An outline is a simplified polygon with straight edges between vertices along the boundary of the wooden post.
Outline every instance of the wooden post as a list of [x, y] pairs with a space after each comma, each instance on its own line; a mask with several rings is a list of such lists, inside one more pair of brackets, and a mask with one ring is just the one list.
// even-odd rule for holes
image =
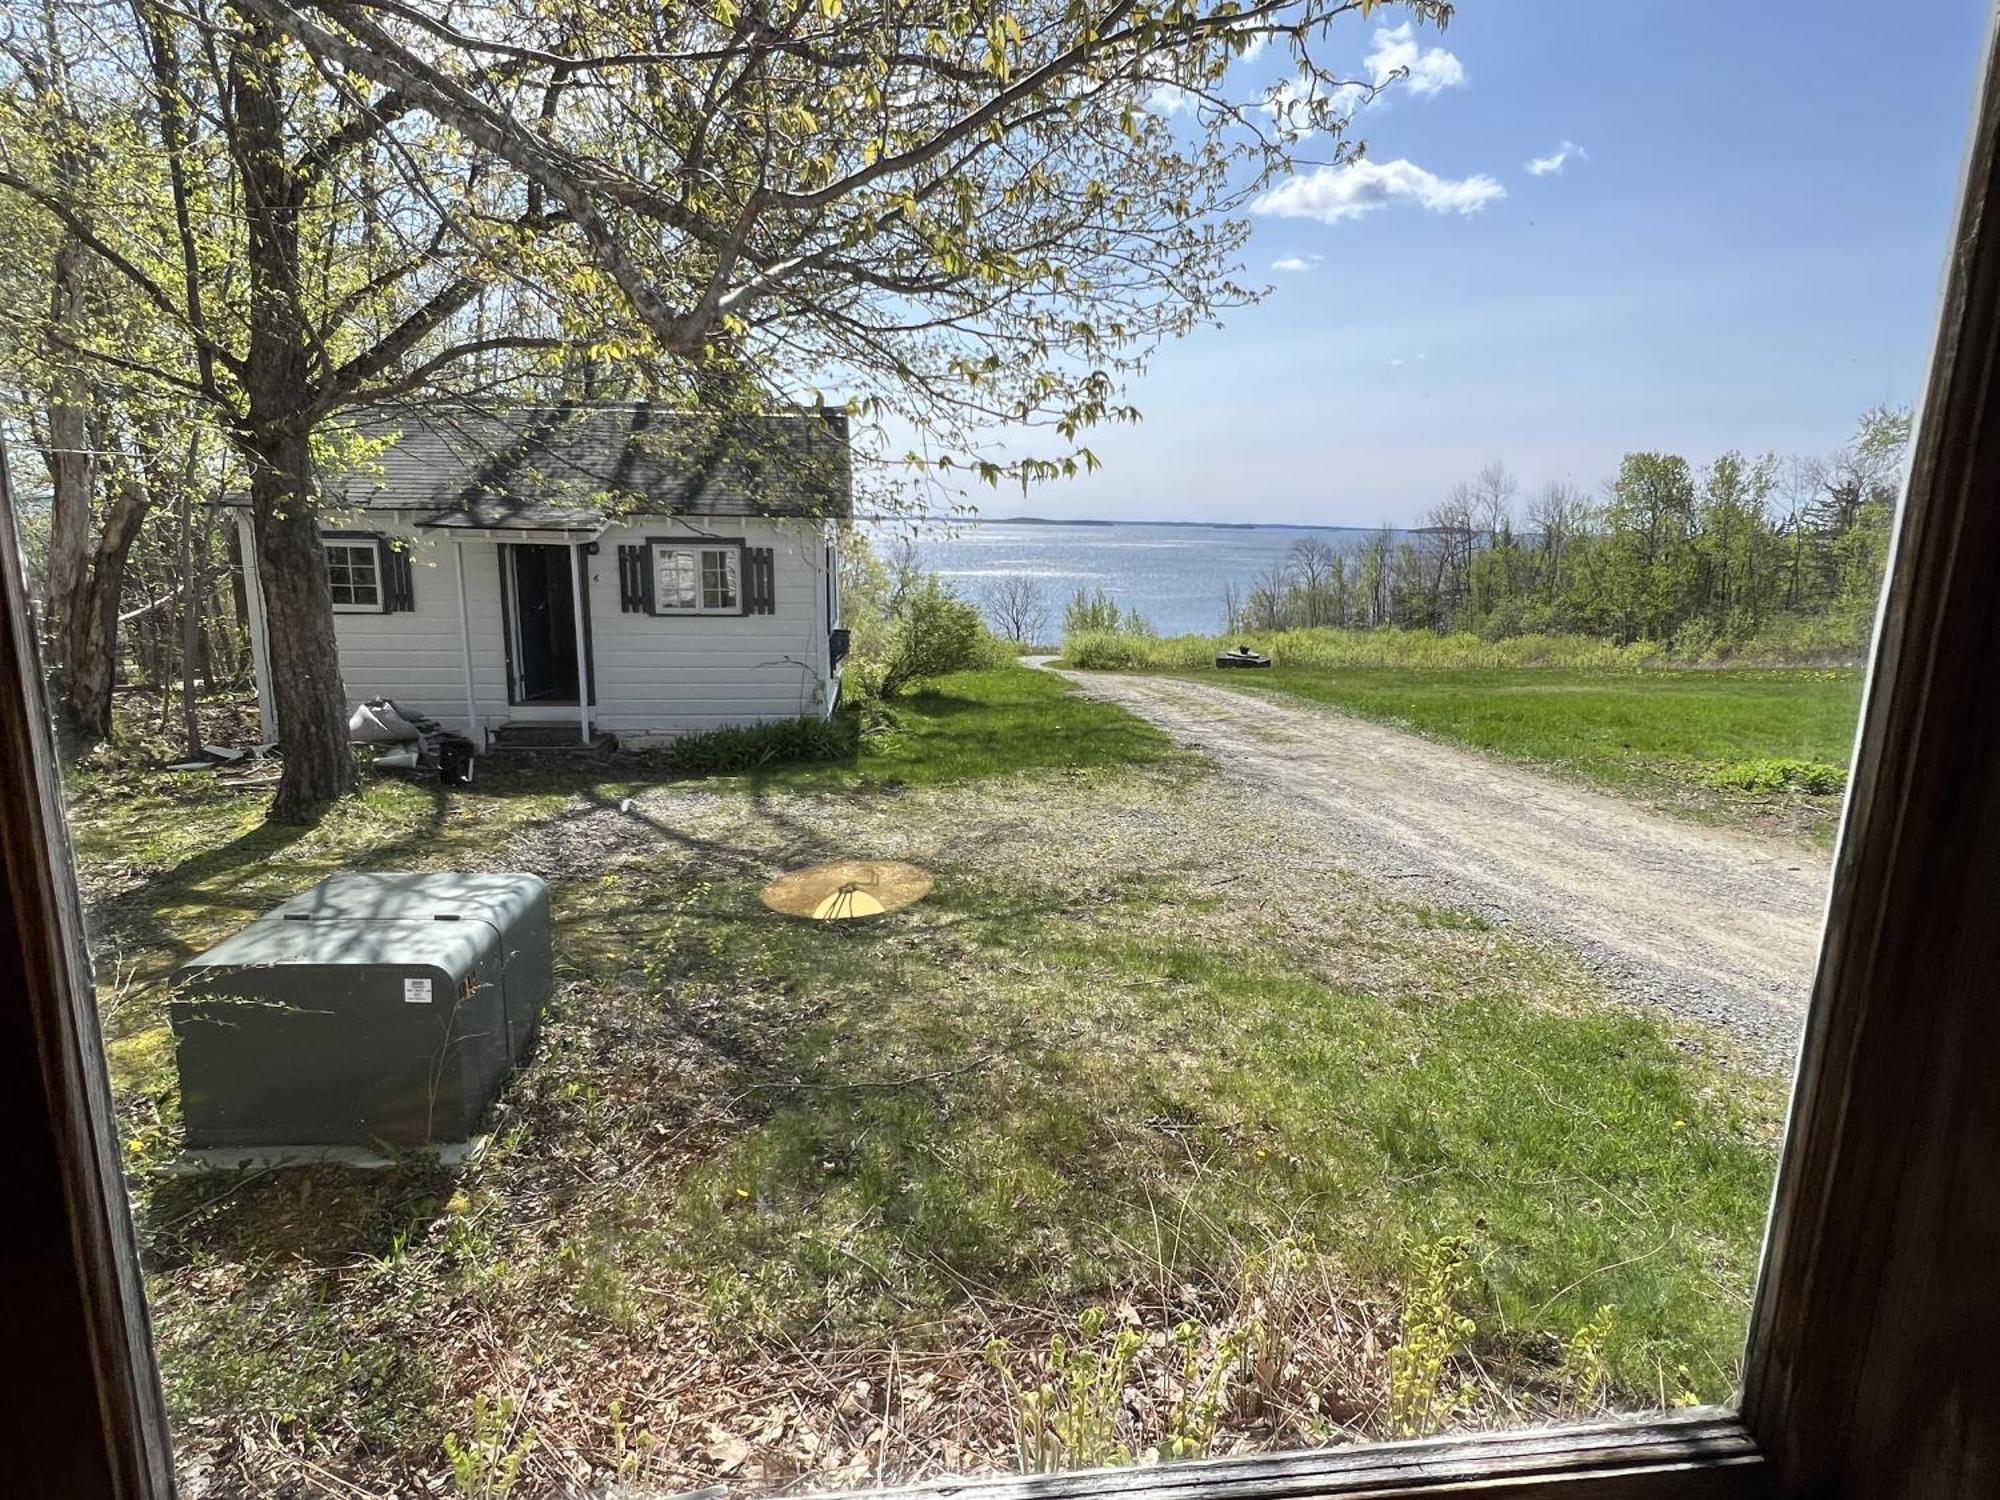
[[588, 748], [593, 742], [590, 702], [590, 690], [582, 569], [582, 545], [573, 543], [569, 547], [575, 645], [579, 719], [582, 744]]
[[460, 614], [464, 684], [468, 721], [467, 734], [482, 753], [487, 748], [486, 739], [480, 719], [477, 704], [463, 544], [462, 540], [454, 539], [457, 596]]
[[238, 512], [237, 522], [239, 535], [246, 615], [257, 695], [261, 741], [275, 743], [280, 735], [271, 675], [271, 660], [262, 588], [261, 572], [252, 521], [247, 511]]

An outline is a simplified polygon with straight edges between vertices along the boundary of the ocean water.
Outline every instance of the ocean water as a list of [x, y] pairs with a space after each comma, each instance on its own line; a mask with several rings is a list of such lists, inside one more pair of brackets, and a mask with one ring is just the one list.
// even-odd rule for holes
[[[1034, 522], [921, 523], [914, 531], [919, 560], [975, 603], [1000, 580], [1016, 576], [1036, 581], [1050, 606], [1049, 639], [1060, 635], [1062, 607], [1075, 592], [1102, 589], [1124, 609], [1137, 609], [1162, 635], [1221, 632], [1225, 625], [1222, 590], [1233, 581], [1242, 593], [1299, 537], [1318, 536], [1345, 552], [1359, 549], [1373, 529], [1266, 526], [1251, 527], [1146, 523]], [[911, 527], [900, 523], [875, 528], [878, 551]]]

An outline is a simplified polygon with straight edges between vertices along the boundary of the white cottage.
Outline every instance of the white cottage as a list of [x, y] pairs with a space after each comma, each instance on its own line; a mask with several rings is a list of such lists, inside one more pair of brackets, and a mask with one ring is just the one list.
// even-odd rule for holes
[[[328, 488], [321, 511], [340, 662], [350, 706], [385, 696], [467, 734], [477, 743], [654, 743], [693, 730], [830, 714], [838, 702], [844, 647], [836, 569], [837, 523], [851, 513], [851, 463], [844, 417], [807, 412], [728, 421], [658, 414], [645, 405], [533, 409], [399, 421], [372, 434], [386, 445]], [[240, 515], [264, 737], [279, 740], [248, 514]]]

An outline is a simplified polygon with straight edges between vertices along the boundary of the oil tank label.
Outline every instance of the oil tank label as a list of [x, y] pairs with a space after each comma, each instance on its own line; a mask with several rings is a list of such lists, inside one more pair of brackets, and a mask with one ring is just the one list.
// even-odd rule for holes
[[432, 981], [428, 978], [406, 978], [403, 983], [403, 998], [405, 1003], [414, 1004], [432, 1004]]

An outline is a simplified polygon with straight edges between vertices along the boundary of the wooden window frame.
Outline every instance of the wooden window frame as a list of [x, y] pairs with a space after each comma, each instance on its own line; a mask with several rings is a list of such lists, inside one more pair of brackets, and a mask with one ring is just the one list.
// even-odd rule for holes
[[324, 533], [322, 539], [330, 574], [333, 548], [341, 548], [356, 551], [366, 550], [371, 554], [375, 573], [375, 602], [370, 604], [332, 602], [331, 607], [335, 614], [376, 615], [389, 613], [389, 563], [383, 538], [373, 533]]
[[[646, 564], [652, 579], [653, 613], [658, 616], [679, 618], [712, 617], [730, 618], [744, 616], [749, 612], [746, 567], [746, 541], [734, 538], [649, 536], [645, 538]], [[699, 602], [693, 607], [668, 606], [662, 602], [661, 581], [658, 571], [659, 553], [662, 549], [694, 553], [696, 560], [696, 589], [698, 602], [705, 589], [703, 553], [710, 551], [733, 553], [732, 567], [735, 584], [736, 603], [729, 607], [709, 607]]]
[[[1910, 1500], [2000, 1495], [2000, 956], [2000, 176], [2000, 99], [1991, 49], [1867, 700], [1851, 796], [1835, 861], [1830, 914], [1750, 1338], [1741, 1412], [956, 1485], [999, 1500], [1196, 1500], [1387, 1496], [1563, 1497], [1567, 1500], [1729, 1500], [1752, 1496]], [[2, 452], [0, 456], [0, 1114], [8, 1166], [9, 1232], [0, 1238], [0, 1342], [10, 1362], [0, 1438], [11, 1495], [160, 1500], [172, 1494], [171, 1461], [116, 1144]]]

